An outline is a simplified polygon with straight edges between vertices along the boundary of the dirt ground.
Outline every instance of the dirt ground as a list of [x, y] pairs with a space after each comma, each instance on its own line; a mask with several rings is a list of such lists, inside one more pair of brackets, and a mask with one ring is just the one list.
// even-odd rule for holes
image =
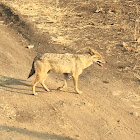
[[[54, 0], [35, 0], [30, 2], [27, 0], [1, 0], [0, 5], [0, 96], [0, 140], [140, 140], [140, 41], [137, 40], [140, 36], [140, 4], [139, 0], [130, 1], [118, 0], [77, 0], [79, 1], [72, 0], [68, 1], [62, 0], [52, 1]], [[32, 96], [31, 84], [35, 77], [33, 76], [29, 79], [27, 79], [34, 57], [38, 54], [46, 52], [65, 53], [85, 53], [88, 47], [91, 47], [99, 52], [105, 58], [106, 62], [102, 68], [95, 64], [87, 68], [79, 77], [79, 88], [84, 92], [81, 94], [75, 94], [72, 78], [70, 77], [68, 83], [69, 87], [62, 91], [56, 89], [63, 84], [63, 75], [58, 73], [51, 73], [46, 81], [47, 86], [51, 89], [51, 92], [46, 92], [39, 83], [37, 87], [38, 96]], [[35, 45], [32, 49], [27, 48], [28, 45]], [[128, 45], [124, 47], [123, 42], [126, 42]]]

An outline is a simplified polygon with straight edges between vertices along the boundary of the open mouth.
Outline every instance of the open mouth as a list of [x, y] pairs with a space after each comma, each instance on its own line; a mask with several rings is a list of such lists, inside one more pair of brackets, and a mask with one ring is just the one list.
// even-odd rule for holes
[[102, 62], [98, 60], [97, 63], [99, 66], [103, 67], [103, 66]]

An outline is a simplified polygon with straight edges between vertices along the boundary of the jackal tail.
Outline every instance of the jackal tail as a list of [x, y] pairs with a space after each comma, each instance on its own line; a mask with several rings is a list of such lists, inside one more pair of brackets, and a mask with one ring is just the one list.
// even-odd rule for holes
[[34, 61], [32, 64], [32, 67], [29, 75], [27, 79], [31, 77], [35, 72], [34, 65]]

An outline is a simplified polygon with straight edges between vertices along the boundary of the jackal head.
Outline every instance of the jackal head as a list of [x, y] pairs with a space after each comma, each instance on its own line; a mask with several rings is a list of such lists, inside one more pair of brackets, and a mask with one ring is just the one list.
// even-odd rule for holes
[[93, 61], [94, 62], [98, 64], [100, 66], [104, 66], [102, 65], [106, 62], [105, 61], [101, 55], [96, 51], [90, 48], [89, 47], [89, 52]]

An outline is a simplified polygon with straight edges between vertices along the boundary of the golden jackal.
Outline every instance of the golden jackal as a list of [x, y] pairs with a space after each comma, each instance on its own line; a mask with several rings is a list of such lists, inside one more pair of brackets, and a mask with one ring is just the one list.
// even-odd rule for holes
[[50, 91], [46, 86], [44, 83], [44, 81], [47, 77], [49, 71], [53, 70], [60, 73], [63, 73], [64, 75], [65, 81], [64, 79], [64, 84], [60, 89], [67, 87], [68, 74], [71, 73], [72, 73], [73, 78], [76, 92], [78, 93], [82, 93], [78, 88], [78, 78], [85, 68], [89, 67], [94, 62], [98, 64], [100, 66], [102, 66], [102, 63], [106, 63], [105, 62], [103, 58], [99, 53], [94, 50], [90, 48], [89, 47], [89, 52], [86, 54], [72, 54], [68, 53], [64, 54], [46, 53], [35, 57], [34, 62], [33, 60], [32, 68], [31, 70], [28, 78], [30, 78], [35, 72], [36, 76], [35, 81], [34, 81], [32, 86], [33, 94], [36, 95], [38, 94], [35, 91], [35, 86], [39, 81], [46, 91]]

